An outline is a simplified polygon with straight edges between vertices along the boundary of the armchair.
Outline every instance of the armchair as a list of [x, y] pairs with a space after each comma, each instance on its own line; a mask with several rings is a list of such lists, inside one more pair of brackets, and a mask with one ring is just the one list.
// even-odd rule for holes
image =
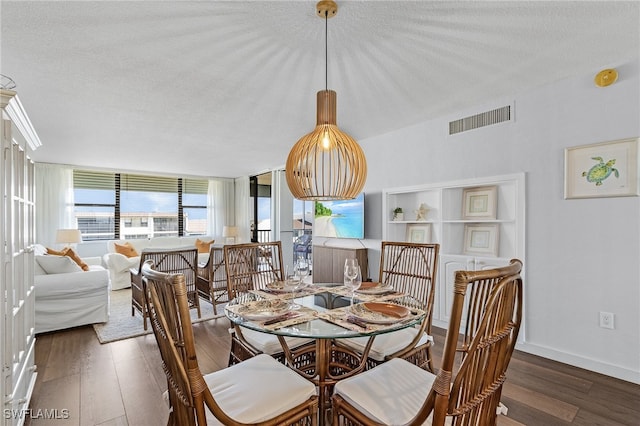
[[[435, 284], [439, 252], [439, 244], [426, 244], [382, 241], [379, 279], [381, 283], [393, 286], [394, 289], [410, 295], [413, 301], [419, 302], [414, 306], [409, 306], [424, 310], [427, 315], [419, 327], [408, 328], [376, 337], [369, 353], [367, 368], [371, 368], [392, 358], [399, 357], [407, 360], [431, 372], [435, 372], [433, 365], [431, 350], [433, 339], [431, 335], [431, 328], [433, 312]], [[344, 340], [341, 344], [362, 353], [369, 339], [360, 337]], [[399, 303], [408, 303], [400, 299]]]
[[[370, 370], [337, 383], [333, 397], [333, 425], [367, 425], [415, 425], [432, 424], [438, 426], [453, 424], [463, 426], [470, 425], [495, 425], [506, 373], [516, 342], [522, 315], [522, 280], [520, 275], [522, 264], [521, 260], [513, 259], [508, 266], [489, 270], [456, 272], [453, 305], [440, 369], [437, 375], [428, 372], [401, 358], [395, 358]], [[454, 369], [458, 353], [462, 357], [458, 369]], [[460, 338], [461, 325], [464, 331]]]
[[[265, 288], [267, 284], [284, 279], [281, 242], [276, 240], [275, 242], [237, 244], [224, 246], [224, 260], [227, 278], [228, 292], [230, 298], [236, 298], [250, 290]], [[236, 325], [231, 329], [232, 337], [229, 366], [264, 353], [272, 356], [282, 362], [286, 361], [282, 347], [276, 336], [247, 329], [243, 330]], [[291, 348], [299, 348], [304, 345], [314, 345], [314, 341], [309, 339], [286, 337], [287, 345]]]
[[201, 317], [199, 298], [196, 289], [197, 263], [198, 255], [197, 248], [192, 249], [157, 249], [143, 250], [140, 256], [140, 262], [138, 267], [130, 269], [131, 279], [132, 311], [132, 317], [137, 310], [142, 316], [143, 320], [143, 328], [147, 331], [147, 318], [149, 318], [149, 312], [145, 303], [145, 292], [143, 284], [142, 266], [148, 261], [153, 262], [155, 270], [168, 273], [182, 273], [185, 277], [187, 292], [187, 297], [190, 309], [197, 309], [198, 318]]
[[[100, 265], [102, 260], [98, 257], [85, 258], [81, 259], [88, 265], [89, 271], [84, 271], [72, 260], [66, 256], [36, 255], [34, 263], [35, 319], [35, 332], [40, 333], [64, 329], [89, 324], [107, 322], [109, 316], [110, 291], [109, 273]], [[69, 269], [63, 268], [65, 261], [73, 267]], [[51, 263], [56, 262], [57, 266]]]
[[222, 246], [212, 246], [206, 264], [198, 264], [196, 285], [199, 296], [205, 300], [209, 301], [212, 305], [214, 314], [217, 314], [216, 304], [225, 303], [229, 301], [227, 285], [227, 279], [224, 261], [224, 250]]
[[169, 274], [153, 271], [150, 261], [143, 266], [145, 298], [167, 381], [167, 394], [171, 407], [168, 424], [190, 426], [211, 424], [271, 426], [282, 425], [316, 425], [318, 404], [315, 386], [292, 370], [266, 355], [256, 356], [242, 365], [238, 365], [204, 375], [199, 368], [187, 297], [188, 291], [184, 274]]

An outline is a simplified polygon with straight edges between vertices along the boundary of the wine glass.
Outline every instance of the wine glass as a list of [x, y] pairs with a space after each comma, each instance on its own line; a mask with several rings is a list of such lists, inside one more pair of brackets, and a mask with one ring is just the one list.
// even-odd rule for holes
[[347, 258], [346, 260], [345, 258], [344, 272], [345, 278], [347, 278], [352, 281], [355, 277], [357, 272], [356, 271], [356, 267], [358, 266], [358, 262], [357, 259], [353, 258]]
[[294, 266], [294, 276], [298, 278], [299, 283], [298, 288], [303, 289], [308, 286], [305, 280], [308, 275], [310, 271], [310, 266], [308, 260], [302, 256], [298, 256], [298, 258]]
[[350, 308], [353, 308], [353, 299], [355, 296], [356, 290], [359, 289], [362, 284], [362, 276], [360, 270], [360, 266], [355, 266], [355, 274], [352, 279], [351, 276], [347, 276], [345, 271], [345, 276], [344, 285], [350, 290], [351, 294], [351, 300], [349, 304]]
[[[353, 300], [355, 295], [355, 291], [361, 286], [362, 281], [361, 274], [361, 270], [359, 265], [357, 265], [353, 268], [355, 273], [352, 275], [347, 275], [347, 269], [345, 266], [345, 286], [349, 289], [351, 294], [350, 297], [350, 308], [354, 307], [353, 306]], [[348, 271], [351, 272], [351, 269]]]
[[294, 302], [295, 296], [295, 291], [300, 287], [300, 281], [296, 279], [294, 275], [289, 275], [289, 265], [285, 265], [284, 283], [283, 288], [286, 291], [291, 291], [291, 296], [289, 304], [289, 309], [297, 309], [300, 307]]

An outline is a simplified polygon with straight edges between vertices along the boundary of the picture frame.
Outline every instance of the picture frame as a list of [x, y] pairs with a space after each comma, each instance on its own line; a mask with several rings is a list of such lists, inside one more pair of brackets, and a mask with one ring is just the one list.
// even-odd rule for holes
[[463, 191], [463, 208], [462, 217], [464, 220], [475, 219], [496, 219], [497, 205], [497, 186], [484, 186], [486, 187], [465, 188]]
[[635, 196], [639, 196], [638, 169], [639, 162], [638, 153], [639, 137], [565, 148], [564, 199]]
[[465, 224], [464, 231], [464, 246], [463, 253], [473, 255], [481, 255], [497, 257], [499, 252], [499, 224]]
[[430, 224], [411, 224], [407, 225], [406, 232], [406, 241], [412, 243], [427, 243], [431, 242], [431, 229]]

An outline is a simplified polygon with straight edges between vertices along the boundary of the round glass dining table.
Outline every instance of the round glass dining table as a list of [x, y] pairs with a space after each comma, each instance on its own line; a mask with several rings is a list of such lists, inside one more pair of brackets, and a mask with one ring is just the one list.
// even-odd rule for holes
[[[420, 306], [418, 302], [408, 296], [393, 291], [379, 294], [357, 294], [351, 307], [347, 290], [341, 285], [315, 284], [301, 292], [294, 300], [288, 293], [271, 293], [266, 290], [257, 290], [240, 295], [229, 302], [225, 308], [225, 314], [234, 325], [264, 333], [276, 335], [281, 344], [288, 366], [318, 386], [319, 408], [319, 424], [324, 425], [330, 406], [330, 399], [333, 386], [337, 381], [356, 374], [364, 370], [370, 349], [376, 336], [416, 325], [424, 319], [425, 312], [414, 306]], [[358, 352], [340, 343], [340, 339], [363, 337], [369, 338], [363, 352]], [[288, 346], [285, 337], [312, 338], [316, 344], [293, 349]]]

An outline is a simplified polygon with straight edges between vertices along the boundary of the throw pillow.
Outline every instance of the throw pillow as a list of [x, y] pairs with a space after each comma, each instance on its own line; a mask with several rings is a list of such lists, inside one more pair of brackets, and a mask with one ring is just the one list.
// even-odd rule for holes
[[42, 269], [48, 274], [58, 274], [65, 273], [82, 272], [82, 270], [71, 258], [66, 256], [48, 255], [41, 256], [36, 256], [36, 260]]
[[70, 258], [84, 271], [88, 271], [89, 267], [70, 247], [66, 247], [59, 251], [53, 249], [47, 248], [47, 254], [57, 256], [66, 256]]
[[59, 250], [52, 249], [47, 247], [46, 250], [46, 254], [58, 256], [64, 256], [66, 248]]
[[71, 248], [67, 248], [66, 250], [65, 248], [65, 256], [69, 257], [70, 258], [84, 271], [89, 271], [89, 266], [74, 252]]
[[203, 254], [209, 253], [210, 251], [210, 245], [214, 243], [215, 240], [205, 241], [198, 239], [196, 239], [195, 244], [198, 250], [198, 253]]
[[135, 257], [139, 256], [138, 252], [135, 249], [129, 242], [125, 242], [125, 243], [121, 245], [116, 243], [114, 243], [115, 251], [127, 257]]

